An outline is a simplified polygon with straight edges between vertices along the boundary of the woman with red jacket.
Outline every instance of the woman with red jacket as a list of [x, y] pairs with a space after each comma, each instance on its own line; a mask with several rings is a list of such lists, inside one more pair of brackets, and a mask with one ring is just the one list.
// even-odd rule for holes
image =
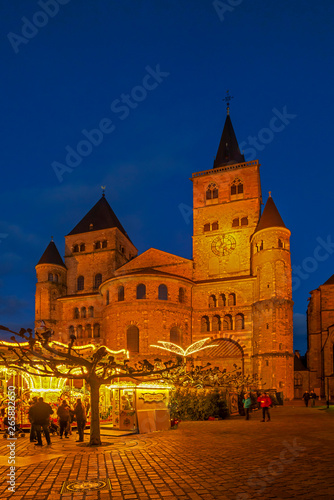
[[267, 394], [263, 392], [261, 396], [257, 398], [257, 402], [259, 402], [262, 409], [262, 412], [263, 418], [261, 422], [265, 422], [265, 416], [267, 413], [267, 421], [268, 421], [272, 420], [270, 418], [269, 408], [272, 404], [272, 401], [268, 394]]

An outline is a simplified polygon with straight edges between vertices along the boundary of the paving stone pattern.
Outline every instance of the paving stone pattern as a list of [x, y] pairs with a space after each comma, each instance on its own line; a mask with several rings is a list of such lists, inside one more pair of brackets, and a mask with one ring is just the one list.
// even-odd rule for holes
[[[184, 422], [175, 430], [123, 437], [104, 437], [105, 446], [91, 449], [79, 446], [74, 435], [68, 440], [61, 440], [57, 437], [52, 437], [52, 448], [38, 448], [29, 443], [29, 436], [17, 440], [16, 453], [18, 458], [15, 493], [8, 492], [7, 477], [8, 469], [3, 458], [8, 454], [5, 440], [0, 441], [0, 452], [2, 456], [0, 471], [0, 498], [20, 500], [114, 499], [121, 500], [173, 500], [202, 500], [295, 499], [311, 500], [334, 499], [334, 414], [312, 408], [286, 406], [272, 409], [272, 422], [261, 422], [260, 412], [253, 412], [250, 422], [239, 416], [224, 421]], [[91, 491], [60, 495], [63, 481], [97, 479], [110, 478], [112, 491]]]

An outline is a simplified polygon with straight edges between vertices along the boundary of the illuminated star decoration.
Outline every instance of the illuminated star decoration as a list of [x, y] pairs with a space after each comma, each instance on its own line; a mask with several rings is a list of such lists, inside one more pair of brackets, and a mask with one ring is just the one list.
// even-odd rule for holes
[[185, 350], [181, 347], [173, 343], [164, 341], [158, 341], [158, 343], [163, 345], [151, 345], [151, 347], [155, 347], [186, 357], [199, 351], [208, 348], [215, 347], [218, 345], [211, 345], [203, 346], [207, 340], [210, 340], [209, 336], [208, 338], [203, 339], [192, 344], [185, 349]]

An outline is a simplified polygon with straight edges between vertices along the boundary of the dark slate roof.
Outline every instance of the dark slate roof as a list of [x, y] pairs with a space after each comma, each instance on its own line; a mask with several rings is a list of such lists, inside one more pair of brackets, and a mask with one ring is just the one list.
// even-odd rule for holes
[[271, 196], [269, 196], [261, 217], [256, 229], [255, 232], [268, 228], [273, 227], [286, 227]]
[[240, 163], [245, 163], [244, 155], [240, 153], [239, 147], [230, 117], [230, 115], [227, 115], [223, 131], [217, 153], [216, 157], [214, 161], [214, 169], [225, 165]]
[[[68, 235], [79, 234], [99, 230], [112, 228], [117, 227], [124, 235], [128, 237], [128, 236], [125, 230], [107, 201], [104, 195], [101, 198], [85, 216], [81, 220]], [[93, 225], [91, 228], [91, 224]]]
[[52, 264], [60, 266], [65, 268], [66, 270], [66, 267], [62, 259], [54, 242], [52, 241], [51, 241], [44, 252], [37, 265], [42, 264]]
[[324, 285], [333, 285], [334, 283], [334, 275], [333, 275], [324, 283], [322, 284]]
[[308, 370], [303, 363], [301, 357], [295, 354], [294, 359], [294, 371], [308, 371]]

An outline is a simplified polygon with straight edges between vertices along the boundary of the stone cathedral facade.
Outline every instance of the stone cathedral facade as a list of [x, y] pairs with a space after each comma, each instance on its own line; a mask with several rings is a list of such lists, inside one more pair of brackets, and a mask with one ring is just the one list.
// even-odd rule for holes
[[98, 342], [114, 349], [128, 348], [132, 357], [151, 358], [164, 355], [164, 351], [151, 346], [159, 341], [169, 341], [185, 347], [200, 339], [209, 338], [214, 347], [195, 353], [198, 362], [207, 362], [228, 370], [235, 364], [247, 374], [256, 374], [261, 378], [264, 388], [283, 392], [285, 398], [293, 398], [293, 342], [292, 319], [293, 308], [291, 278], [290, 235], [270, 195], [261, 214], [262, 196], [258, 161], [246, 162], [240, 151], [228, 111], [221, 139], [213, 166], [192, 174], [193, 194], [193, 259], [187, 259], [152, 248], [139, 255], [136, 248], [107, 201], [104, 195], [65, 238], [65, 255], [63, 260], [52, 240], [37, 264], [36, 309], [36, 324], [42, 320], [54, 330], [55, 339], [66, 341], [74, 333], [77, 343]]

